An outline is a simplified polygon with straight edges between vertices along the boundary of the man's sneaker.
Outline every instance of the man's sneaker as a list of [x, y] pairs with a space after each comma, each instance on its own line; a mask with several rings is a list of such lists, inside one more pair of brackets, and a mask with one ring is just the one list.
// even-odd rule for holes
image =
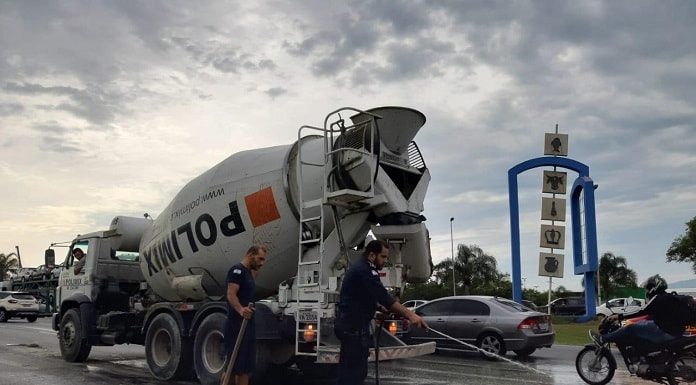
[[603, 345], [603, 342], [601, 341], [601, 337], [597, 332], [593, 330], [589, 330], [589, 335], [591, 339], [595, 344], [599, 346]]

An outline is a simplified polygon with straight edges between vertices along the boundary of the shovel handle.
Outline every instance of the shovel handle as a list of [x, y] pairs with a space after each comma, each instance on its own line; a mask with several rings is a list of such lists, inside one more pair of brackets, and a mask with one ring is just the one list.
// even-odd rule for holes
[[[241, 344], [241, 342], [244, 336], [247, 325], [249, 320], [247, 318], [243, 318], [237, 338], [232, 352], [229, 358], [225, 372], [221, 379], [220, 385], [229, 385], [230, 379], [234, 365], [236, 361]], [[251, 303], [247, 306], [254, 308], [253, 303]]]

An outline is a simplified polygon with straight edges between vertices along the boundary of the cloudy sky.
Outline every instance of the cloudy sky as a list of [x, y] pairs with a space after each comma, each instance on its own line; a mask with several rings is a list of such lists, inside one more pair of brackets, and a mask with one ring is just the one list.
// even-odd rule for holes
[[[696, 3], [689, 1], [646, 2], [642, 1], [372, 1], [330, 2], [319, 0], [250, 2], [128, 1], [0, 2], [0, 252], [11, 253], [18, 244], [26, 265], [39, 265], [48, 243], [72, 239], [76, 234], [107, 228], [113, 215], [157, 215], [186, 181], [239, 150], [292, 143], [301, 124], [319, 125], [327, 113], [339, 107], [407, 106], [423, 111], [428, 120], [416, 139], [433, 176], [425, 206], [435, 262], [450, 257], [450, 216], [454, 216], [454, 243], [476, 244], [498, 258], [501, 270], [510, 271], [509, 219], [507, 197], [507, 170], [518, 163], [543, 154], [543, 132], [553, 132], [556, 123], [570, 138], [570, 157], [588, 165], [597, 188], [599, 250], [625, 256], [641, 280], [658, 271], [671, 281], [696, 278], [688, 264], [665, 264], [665, 250], [696, 212]], [[547, 287], [548, 280], [537, 276], [541, 173], [540, 169], [520, 176], [523, 271], [527, 286]], [[553, 283], [579, 289], [580, 277], [571, 275], [570, 250], [566, 250], [566, 277]]]

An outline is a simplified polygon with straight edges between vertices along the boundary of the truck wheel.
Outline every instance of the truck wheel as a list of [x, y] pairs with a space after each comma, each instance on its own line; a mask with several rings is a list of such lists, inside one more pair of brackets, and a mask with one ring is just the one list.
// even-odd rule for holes
[[158, 379], [166, 381], [178, 379], [190, 379], [193, 373], [192, 362], [192, 349], [190, 340], [186, 338], [182, 337], [179, 326], [173, 316], [167, 313], [163, 313], [156, 316], [152, 321], [147, 329], [145, 343], [145, 349], [148, 366], [152, 374]]
[[26, 317], [27, 321], [30, 323], [32, 323], [36, 321], [38, 317], [35, 315], [30, 315]]
[[0, 309], [0, 322], [4, 323], [7, 322], [8, 322], [9, 317], [5, 309]]
[[225, 354], [224, 334], [226, 318], [222, 313], [214, 313], [207, 316], [199, 326], [195, 336], [193, 351], [194, 356], [193, 359], [195, 371], [199, 380], [202, 385], [216, 385], [220, 383], [220, 379], [225, 368], [226, 359]]
[[82, 322], [78, 309], [73, 308], [66, 311], [61, 320], [58, 336], [61, 354], [65, 361], [70, 362], [84, 362], [89, 355], [92, 347], [87, 337], [83, 335]]

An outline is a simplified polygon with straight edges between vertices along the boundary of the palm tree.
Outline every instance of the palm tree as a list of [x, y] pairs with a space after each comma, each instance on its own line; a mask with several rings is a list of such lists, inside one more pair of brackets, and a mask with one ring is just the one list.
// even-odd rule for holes
[[600, 259], [599, 264], [599, 282], [603, 296], [610, 299], [618, 287], [637, 287], [637, 275], [633, 270], [627, 267], [627, 262], [625, 257], [615, 255], [611, 252], [605, 252]]
[[6, 276], [7, 276], [8, 270], [19, 267], [19, 263], [15, 256], [11, 255], [5, 255], [4, 253], [0, 253], [0, 281], [5, 280]]
[[[465, 295], [469, 295], [472, 288], [474, 288], [478, 291], [494, 288], [502, 278], [502, 274], [498, 272], [496, 259], [492, 256], [485, 253], [481, 248], [476, 245], [468, 245], [459, 244], [457, 247], [457, 254], [455, 260], [456, 287], [464, 289], [461, 291]], [[435, 266], [434, 273], [436, 280], [441, 284], [451, 287], [452, 273], [452, 263], [451, 259], [446, 259]]]

